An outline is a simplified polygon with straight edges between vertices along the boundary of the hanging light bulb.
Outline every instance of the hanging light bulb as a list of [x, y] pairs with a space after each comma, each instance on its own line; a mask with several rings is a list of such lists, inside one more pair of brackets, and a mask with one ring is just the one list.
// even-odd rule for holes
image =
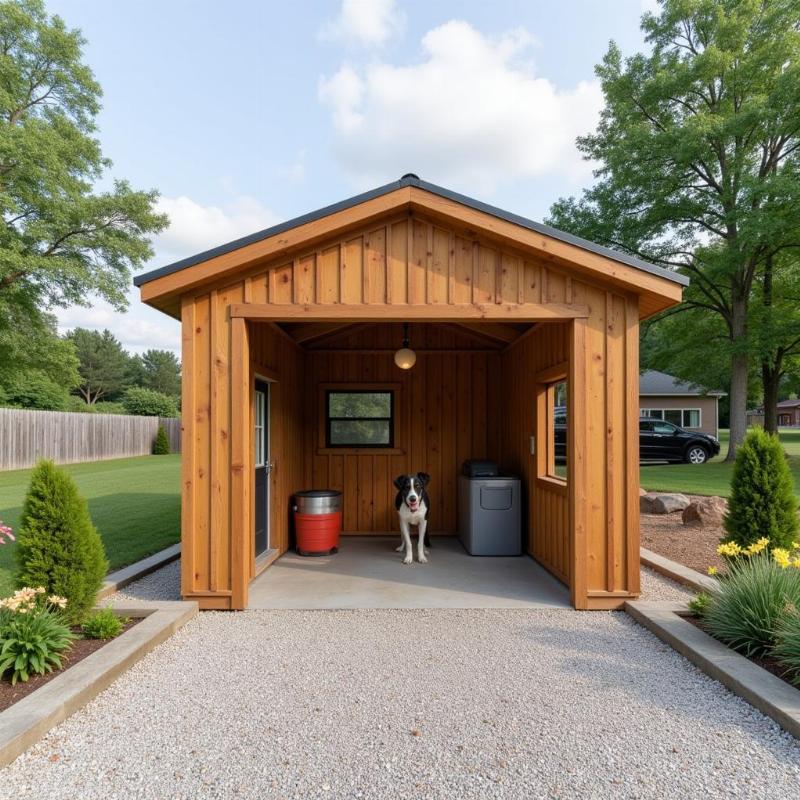
[[408, 323], [404, 323], [404, 336], [401, 348], [397, 350], [394, 356], [395, 363], [399, 368], [407, 370], [413, 367], [416, 361], [416, 354], [409, 346]]

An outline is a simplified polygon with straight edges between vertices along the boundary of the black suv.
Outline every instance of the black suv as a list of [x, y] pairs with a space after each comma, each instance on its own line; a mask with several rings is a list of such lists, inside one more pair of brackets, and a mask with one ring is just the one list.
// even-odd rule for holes
[[[639, 439], [640, 461], [683, 462], [694, 464], [701, 464], [720, 453], [720, 443], [714, 436], [698, 432], [690, 432], [671, 423], [653, 418], [644, 417], [639, 419]], [[566, 456], [567, 429], [566, 408], [556, 407], [554, 417], [555, 441], [555, 457], [562, 462]]]

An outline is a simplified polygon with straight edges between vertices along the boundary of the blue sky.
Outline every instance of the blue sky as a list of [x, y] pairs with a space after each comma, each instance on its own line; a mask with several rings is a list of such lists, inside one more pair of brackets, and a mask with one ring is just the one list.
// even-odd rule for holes
[[[299, 0], [294, 3], [241, 0], [138, 0], [128, 3], [93, 0], [49, 0], [49, 10], [82, 30], [86, 39], [85, 58], [105, 91], [98, 135], [114, 165], [109, 175], [128, 179], [137, 188], [156, 188], [173, 225], [153, 243], [157, 254], [147, 268], [156, 267], [410, 173], [539, 220], [558, 196], [576, 193], [591, 180], [591, 165], [582, 162], [574, 146], [575, 135], [593, 129], [602, 100], [593, 70], [613, 38], [627, 55], [643, 47], [638, 19], [654, 0], [504, 0], [414, 1], [394, 0]], [[129, 312], [121, 315], [102, 304], [59, 311], [61, 330], [81, 326], [111, 329], [128, 349], [179, 348], [179, 324], [141, 304], [132, 288]]]

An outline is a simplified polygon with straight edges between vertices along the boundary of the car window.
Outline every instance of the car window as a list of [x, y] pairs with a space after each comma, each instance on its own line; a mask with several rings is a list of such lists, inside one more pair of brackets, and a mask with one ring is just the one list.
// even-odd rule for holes
[[639, 427], [640, 432], [652, 432], [653, 428], [653, 423], [649, 421], [640, 420]]
[[662, 434], [666, 434], [673, 435], [677, 429], [676, 426], [670, 423], [661, 421], [657, 421], [653, 423], [653, 428], [654, 432]]

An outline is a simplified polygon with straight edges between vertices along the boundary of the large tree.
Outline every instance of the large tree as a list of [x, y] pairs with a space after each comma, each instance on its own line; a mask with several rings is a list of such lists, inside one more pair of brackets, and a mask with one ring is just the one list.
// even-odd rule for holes
[[127, 380], [128, 356], [117, 339], [107, 330], [101, 332], [77, 328], [68, 334], [68, 338], [74, 345], [80, 363], [79, 367], [80, 381], [78, 391], [86, 403], [92, 405], [102, 399], [109, 399], [121, 393], [126, 388]]
[[49, 17], [41, 0], [13, 0], [0, 3], [0, 234], [0, 326], [12, 307], [33, 317], [43, 308], [88, 303], [92, 296], [102, 297], [119, 309], [125, 306], [131, 268], [139, 266], [152, 256], [148, 236], [165, 228], [167, 218], [154, 212], [155, 192], [134, 191], [124, 180], [112, 181], [107, 191], [95, 191], [95, 184], [104, 178], [110, 165], [95, 137], [95, 119], [100, 107], [101, 88], [82, 59], [83, 38], [78, 30], [70, 30], [58, 16]]
[[137, 376], [133, 383], [171, 397], [176, 398], [180, 396], [181, 388], [181, 365], [173, 351], [150, 349], [141, 354], [133, 357], [134, 365], [131, 370], [131, 375]]
[[597, 183], [578, 200], [560, 200], [551, 212], [552, 223], [684, 272], [693, 280], [684, 307], [709, 310], [721, 318], [730, 345], [731, 459], [746, 430], [747, 385], [753, 346], [748, 331], [754, 284], [769, 259], [800, 245], [797, 222], [800, 203], [800, 4], [797, 0], [661, 0], [660, 12], [643, 16], [642, 27], [651, 50], [625, 59], [613, 42], [598, 70], [606, 102], [597, 131], [578, 140], [584, 154], [598, 163]]

